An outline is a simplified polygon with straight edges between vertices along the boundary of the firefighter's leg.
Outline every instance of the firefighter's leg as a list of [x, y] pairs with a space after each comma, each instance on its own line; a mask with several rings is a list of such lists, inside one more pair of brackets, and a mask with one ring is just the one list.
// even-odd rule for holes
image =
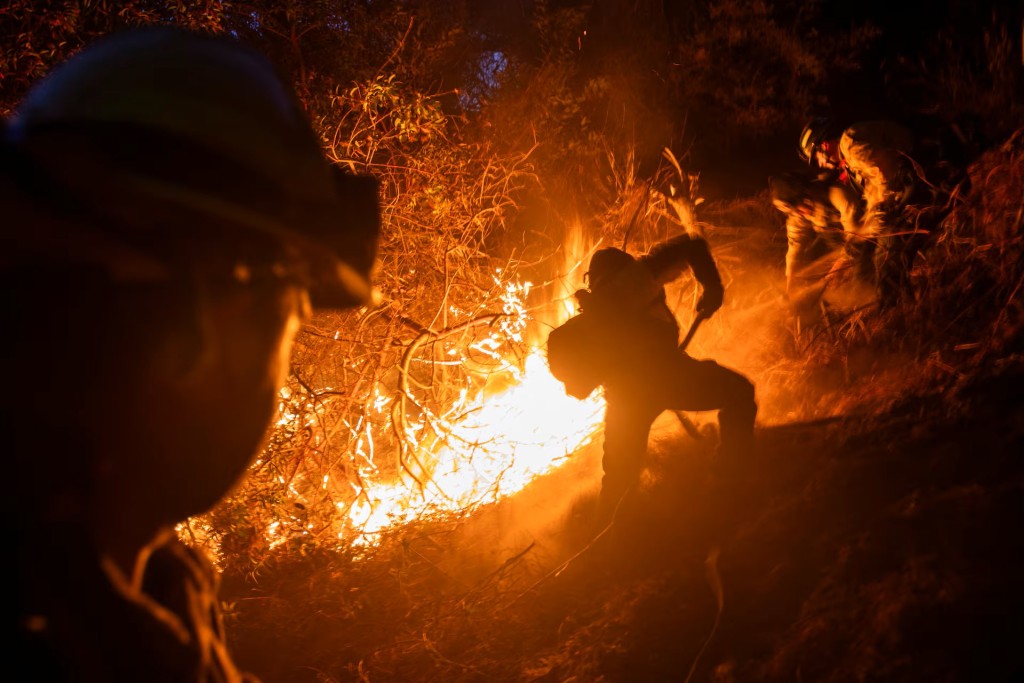
[[797, 215], [792, 215], [787, 218], [786, 227], [788, 245], [785, 262], [786, 290], [788, 296], [792, 299], [799, 296], [799, 290], [801, 283], [794, 277], [806, 264], [805, 254], [808, 246], [814, 239], [813, 227], [808, 222]]
[[894, 306], [906, 295], [910, 294], [910, 271], [917, 251], [910, 237], [905, 235], [887, 235], [880, 238], [880, 246], [877, 258], [879, 306], [883, 309], [888, 309]]
[[811, 256], [810, 248], [818, 238], [813, 223], [799, 215], [791, 215], [786, 223], [788, 247], [786, 257], [786, 294], [792, 312], [801, 325], [811, 324], [818, 319], [819, 304], [824, 286], [822, 273], [816, 268], [811, 268], [814, 260]]
[[876, 280], [880, 307], [885, 308], [891, 307], [902, 296], [909, 291], [912, 265], [921, 243], [916, 235], [916, 222], [913, 217], [914, 212], [906, 203], [915, 191], [912, 170], [904, 164], [894, 163], [887, 173], [878, 172], [878, 176], [869, 188], [872, 192], [869, 202], [873, 210], [869, 227], [870, 233], [878, 245], [875, 258]]
[[856, 202], [852, 201], [845, 205], [840, 215], [843, 232], [843, 248], [839, 257], [833, 265], [827, 277], [828, 282], [834, 286], [845, 286], [851, 282], [873, 284], [874, 280], [873, 256], [876, 244], [873, 234], [875, 227], [873, 219], [874, 208], [860, 201]]
[[671, 408], [687, 411], [717, 410], [720, 436], [717, 458], [719, 467], [733, 469], [742, 464], [750, 455], [755, 445], [754, 427], [757, 410], [754, 385], [746, 377], [711, 360], [696, 360], [682, 353], [674, 368], [667, 369], [667, 374], [672, 380], [671, 396], [666, 399]]
[[601, 518], [607, 521], [611, 519], [624, 497], [637, 483], [644, 464], [650, 427], [658, 413], [647, 406], [641, 407], [635, 397], [625, 397], [610, 395], [607, 402], [603, 451], [603, 475], [599, 507]]
[[865, 209], [862, 221], [856, 228], [852, 239], [847, 241], [847, 248], [853, 267], [853, 272], [859, 282], [872, 286], [877, 285], [877, 276], [875, 261], [882, 225], [881, 213], [876, 205], [870, 204]]

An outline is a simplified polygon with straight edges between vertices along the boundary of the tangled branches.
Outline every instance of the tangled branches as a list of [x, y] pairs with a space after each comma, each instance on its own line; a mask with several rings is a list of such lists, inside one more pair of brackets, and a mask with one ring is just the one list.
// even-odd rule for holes
[[532, 179], [527, 152], [510, 158], [496, 158], [485, 145], [466, 138], [456, 117], [444, 113], [437, 98], [405, 87], [393, 77], [379, 77], [351, 88], [330, 93], [318, 108], [324, 112], [318, 122], [328, 156], [356, 171], [373, 174], [380, 181], [383, 225], [376, 280], [376, 303], [357, 311], [319, 314], [298, 338], [290, 378], [281, 396], [281, 415], [245, 486], [204, 520], [193, 520], [193, 531], [205, 531], [207, 544], [220, 547], [222, 561], [243, 568], [261, 563], [273, 548], [301, 549], [351, 541], [367, 528], [380, 526], [366, 480], [399, 482], [422, 495], [432, 486], [430, 452], [444, 437], [445, 424], [464, 408], [467, 398], [486, 389], [522, 357], [524, 312], [511, 302], [526, 293], [518, 282], [516, 253], [507, 250], [508, 219], [517, 209], [517, 196]]

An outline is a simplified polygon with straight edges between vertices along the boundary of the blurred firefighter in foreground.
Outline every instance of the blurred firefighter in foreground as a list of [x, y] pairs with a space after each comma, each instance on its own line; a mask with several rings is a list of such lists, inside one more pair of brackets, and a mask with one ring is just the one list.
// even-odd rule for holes
[[327, 162], [307, 119], [266, 60], [233, 41], [156, 28], [120, 34], [89, 47], [38, 84], [3, 128], [0, 182], [2, 208], [3, 374], [8, 386], [1, 400], [9, 481], [4, 509], [13, 548], [15, 606], [8, 668], [36, 680], [115, 681], [246, 681], [227, 651], [216, 590], [216, 574], [201, 553], [176, 540], [175, 524], [209, 509], [244, 477], [276, 409], [293, 339], [311, 305], [346, 309], [369, 301], [379, 225], [375, 180], [343, 174]]
[[606, 401], [601, 516], [608, 518], [631, 487], [636, 484], [643, 467], [650, 428], [657, 416], [667, 409], [691, 411], [718, 410], [720, 442], [716, 459], [723, 474], [732, 475], [753, 447], [756, 409], [754, 386], [747, 378], [710, 360], [695, 360], [680, 348], [680, 328], [667, 302], [664, 286], [690, 267], [703, 289], [697, 308], [698, 320], [712, 316], [722, 305], [724, 291], [718, 271], [705, 240], [684, 234], [655, 246], [649, 253], [638, 258], [616, 248], [601, 249], [592, 256], [588, 273], [589, 289], [576, 292], [580, 313], [552, 332], [548, 340], [548, 358], [553, 374], [564, 383], [569, 394], [583, 399], [599, 386], [604, 387]]
[[[886, 120], [862, 121], [841, 129], [827, 118], [815, 118], [804, 127], [799, 138], [799, 153], [810, 164], [835, 173], [838, 181], [853, 192], [856, 199], [851, 210], [842, 211], [842, 223], [846, 239], [844, 255], [832, 272], [832, 277], [854, 277], [877, 288], [878, 302], [884, 309], [910, 293], [910, 274], [917, 254], [936, 233], [942, 220], [949, 214], [966, 181], [966, 161], [962, 157], [963, 140], [929, 131], [914, 132], [899, 123]], [[943, 126], [939, 129], [942, 133], [953, 132], [956, 128]]]

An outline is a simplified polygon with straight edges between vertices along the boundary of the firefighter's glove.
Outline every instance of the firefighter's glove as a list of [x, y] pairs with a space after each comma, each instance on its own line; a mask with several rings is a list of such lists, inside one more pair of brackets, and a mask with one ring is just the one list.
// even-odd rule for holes
[[697, 304], [697, 313], [703, 317], [708, 318], [722, 306], [724, 295], [724, 289], [720, 283], [704, 285], [702, 294]]

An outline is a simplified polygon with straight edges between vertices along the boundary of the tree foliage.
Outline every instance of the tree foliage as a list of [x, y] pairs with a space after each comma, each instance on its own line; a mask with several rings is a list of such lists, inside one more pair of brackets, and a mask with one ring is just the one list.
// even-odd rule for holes
[[84, 46], [105, 35], [131, 27], [154, 24], [171, 23], [199, 30], [217, 32], [223, 29], [224, 3], [214, 0], [134, 0], [127, 2], [104, 0], [11, 0], [0, 5], [0, 115], [8, 116], [32, 84], [47, 73], [52, 67], [64, 61]]
[[877, 30], [865, 25], [825, 36], [816, 27], [822, 6], [818, 2], [806, 3], [724, 0], [710, 0], [689, 21], [687, 35], [674, 41], [671, 50], [672, 66], [670, 80], [682, 105], [697, 115], [701, 131], [715, 145], [747, 143], [779, 130], [798, 126], [815, 110], [824, 107], [823, 87], [830, 78], [857, 68], [857, 59], [877, 36]]

